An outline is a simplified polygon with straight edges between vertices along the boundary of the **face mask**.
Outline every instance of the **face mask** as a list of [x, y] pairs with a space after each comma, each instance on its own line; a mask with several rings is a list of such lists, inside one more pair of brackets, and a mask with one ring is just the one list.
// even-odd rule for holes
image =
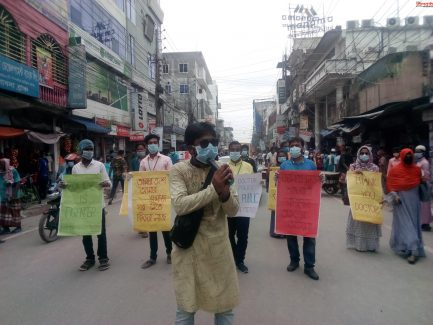
[[404, 159], [404, 163], [408, 165], [412, 164], [413, 162], [413, 156], [406, 156]]
[[146, 154], [146, 152], [144, 151], [137, 151], [137, 156], [140, 158], [144, 158]]
[[239, 160], [240, 158], [240, 152], [230, 152], [230, 155], [229, 153], [231, 161], [235, 162]]
[[369, 155], [367, 154], [361, 154], [360, 156], [360, 160], [365, 163], [369, 161]]
[[156, 144], [148, 144], [148, 150], [150, 154], [154, 154], [158, 152], [159, 150], [159, 146]]
[[285, 157], [278, 157], [278, 161], [280, 164], [287, 160], [287, 158]]
[[417, 160], [421, 160], [419, 159], [423, 158], [423, 153], [415, 153], [415, 159]]
[[68, 167], [73, 167], [74, 166], [74, 162], [72, 161], [68, 161], [67, 164]]
[[247, 157], [248, 155], [248, 151], [242, 151], [241, 155], [244, 157]]
[[294, 146], [295, 147], [291, 147], [290, 150], [291, 157], [295, 159], [299, 158], [301, 155], [301, 148]]
[[210, 143], [209, 143], [208, 147], [204, 148], [203, 149], [200, 145], [195, 147], [197, 154], [196, 159], [202, 163], [207, 165], [208, 161], [209, 160], [213, 160], [217, 157], [218, 153], [218, 148]]
[[94, 153], [94, 151], [92, 150], [83, 150], [82, 157], [83, 158], [87, 160], [92, 160]]

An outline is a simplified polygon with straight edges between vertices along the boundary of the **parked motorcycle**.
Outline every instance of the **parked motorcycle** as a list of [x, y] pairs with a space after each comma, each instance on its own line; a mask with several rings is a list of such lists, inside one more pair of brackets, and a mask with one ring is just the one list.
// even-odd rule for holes
[[58, 227], [60, 207], [61, 194], [59, 190], [51, 192], [53, 193], [47, 195], [48, 200], [47, 204], [49, 208], [43, 213], [39, 221], [39, 234], [42, 240], [48, 243], [52, 242], [58, 239]]
[[321, 174], [324, 179], [323, 183], [322, 184], [322, 188], [327, 194], [332, 195], [336, 194], [339, 191], [340, 187], [339, 181], [340, 173], [336, 172], [322, 172]]

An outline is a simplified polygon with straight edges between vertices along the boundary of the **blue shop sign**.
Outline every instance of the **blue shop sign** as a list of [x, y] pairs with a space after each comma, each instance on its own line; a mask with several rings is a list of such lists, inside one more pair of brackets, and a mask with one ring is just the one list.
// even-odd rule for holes
[[39, 79], [37, 70], [12, 60], [4, 56], [0, 55], [0, 88], [5, 90], [33, 97], [39, 97]]

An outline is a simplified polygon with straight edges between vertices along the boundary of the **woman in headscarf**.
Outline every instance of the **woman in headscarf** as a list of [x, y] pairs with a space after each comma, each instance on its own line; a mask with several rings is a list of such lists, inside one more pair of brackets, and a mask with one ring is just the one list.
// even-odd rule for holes
[[[415, 149], [415, 158], [417, 166], [421, 168], [422, 172], [422, 178], [427, 185], [430, 193], [431, 190], [431, 186], [430, 184], [431, 180], [430, 165], [429, 161], [425, 158], [426, 152], [426, 147], [422, 145], [418, 145]], [[421, 229], [425, 231], [431, 231], [431, 227], [430, 224], [433, 220], [431, 209], [431, 200], [425, 202], [421, 202]]]
[[[355, 249], [362, 252], [375, 252], [379, 246], [379, 239], [381, 236], [381, 225], [354, 220], [351, 211], [349, 213], [346, 230], [346, 242], [347, 248]], [[361, 173], [365, 171], [372, 172], [379, 172], [379, 167], [373, 163], [373, 155], [371, 149], [367, 146], [362, 146], [358, 151], [355, 163], [350, 164], [349, 171], [357, 173]]]
[[20, 204], [18, 196], [18, 192], [20, 181], [20, 177], [18, 171], [14, 167], [10, 166], [10, 160], [5, 158], [0, 159], [0, 225], [2, 228], [0, 234], [6, 234], [11, 232], [10, 227], [15, 227], [12, 233], [16, 233], [21, 231], [21, 223]]
[[419, 187], [422, 175], [421, 170], [414, 162], [414, 152], [410, 149], [403, 149], [400, 153], [400, 163], [391, 169], [388, 176], [387, 183], [388, 190], [393, 203], [393, 221], [390, 242], [391, 248], [398, 254], [407, 257], [409, 263], [414, 265], [419, 257], [424, 257], [425, 255], [422, 238], [421, 229], [420, 211], [421, 205], [419, 193]]

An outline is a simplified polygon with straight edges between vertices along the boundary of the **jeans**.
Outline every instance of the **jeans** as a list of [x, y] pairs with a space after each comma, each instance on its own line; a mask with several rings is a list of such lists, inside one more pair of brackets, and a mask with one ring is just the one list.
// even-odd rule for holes
[[[107, 251], [106, 227], [105, 224], [105, 212], [103, 208], [102, 213], [102, 227], [101, 234], [97, 235], [98, 241], [98, 246], [97, 253], [99, 261], [104, 260], [108, 260]], [[95, 257], [93, 247], [93, 243], [92, 236], [83, 236], [82, 240], [86, 255], [86, 259], [95, 261]]]
[[[314, 268], [315, 264], [315, 245], [316, 241], [315, 238], [304, 237], [303, 245], [303, 249], [304, 263], [305, 268]], [[288, 235], [287, 238], [287, 242], [288, 248], [290, 255], [291, 263], [299, 263], [300, 259], [299, 249], [298, 245], [297, 236]]]
[[[177, 308], [176, 314], [176, 318], [175, 325], [194, 325], [194, 317], [195, 313], [191, 313], [178, 309]], [[234, 316], [234, 314], [232, 310], [231, 310], [221, 313], [216, 313], [214, 316], [214, 324], [217, 325], [229, 325], [233, 324]]]
[[123, 177], [117, 177], [113, 176], [113, 184], [110, 195], [110, 199], [112, 200], [114, 198], [117, 188], [119, 182], [121, 183], [122, 189], [122, 193], [124, 190], [124, 181]]
[[[249, 230], [250, 218], [246, 217], [232, 217], [228, 219], [229, 237], [236, 265], [244, 262], [248, 241], [248, 234]], [[236, 240], [236, 236], [237, 238], [237, 243]]]
[[[157, 232], [149, 232], [149, 238], [151, 254], [150, 255], [150, 259], [155, 260], [155, 262], [157, 258], [158, 244]], [[162, 231], [162, 233], [164, 240], [167, 255], [170, 255], [172, 250], [172, 244], [169, 231]]]

